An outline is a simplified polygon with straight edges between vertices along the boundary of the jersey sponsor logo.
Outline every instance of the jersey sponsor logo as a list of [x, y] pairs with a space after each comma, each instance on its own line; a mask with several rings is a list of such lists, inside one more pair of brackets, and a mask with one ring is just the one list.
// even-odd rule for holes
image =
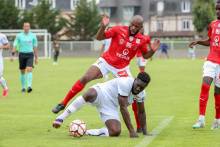
[[130, 54], [129, 53], [129, 50], [128, 49], [124, 49], [122, 52], [122, 54], [117, 52], [116, 55], [118, 57], [129, 61], [130, 59], [130, 57], [126, 55]]
[[125, 56], [129, 54], [129, 50], [128, 49], [124, 49], [123, 51], [123, 55], [125, 55]]

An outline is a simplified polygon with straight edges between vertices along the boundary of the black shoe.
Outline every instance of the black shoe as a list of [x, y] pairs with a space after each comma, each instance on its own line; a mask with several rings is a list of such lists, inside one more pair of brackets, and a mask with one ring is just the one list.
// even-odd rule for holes
[[24, 88], [22, 88], [21, 92], [24, 93], [26, 92], [26, 89]]
[[65, 105], [63, 104], [58, 104], [57, 106], [52, 109], [52, 112], [56, 114], [58, 113], [65, 108]]
[[28, 93], [32, 92], [32, 88], [30, 87], [28, 87], [27, 90]]
[[143, 133], [142, 128], [137, 128], [137, 132], [136, 130], [137, 133], [142, 133], [142, 131]]

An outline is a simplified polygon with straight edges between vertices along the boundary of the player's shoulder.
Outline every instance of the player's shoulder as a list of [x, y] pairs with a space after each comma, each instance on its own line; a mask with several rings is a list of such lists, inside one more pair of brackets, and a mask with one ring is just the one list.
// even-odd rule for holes
[[2, 33], [0, 33], [0, 37], [2, 38], [6, 38], [6, 35]]
[[209, 26], [213, 26], [213, 25], [218, 23], [219, 25], [220, 21], [218, 20], [213, 20], [209, 25]]
[[134, 78], [130, 77], [121, 77], [117, 78], [117, 80], [120, 85], [124, 85], [127, 86], [125, 85], [130, 86], [128, 85], [133, 84]]

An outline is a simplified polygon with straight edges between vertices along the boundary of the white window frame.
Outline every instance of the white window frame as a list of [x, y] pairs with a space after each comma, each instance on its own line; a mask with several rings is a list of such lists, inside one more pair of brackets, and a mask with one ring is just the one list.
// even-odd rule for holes
[[104, 7], [106, 8], [101, 8], [101, 10], [102, 14], [106, 14], [107, 16], [111, 17], [111, 8], [109, 7]]
[[158, 1], [157, 4], [157, 11], [158, 13], [162, 13], [164, 10], [164, 1]]
[[190, 30], [190, 20], [186, 19], [183, 19], [182, 22], [182, 29], [183, 31], [187, 31]]
[[50, 5], [51, 3], [51, 8], [55, 9], [56, 7], [56, 0], [49, 0]]
[[134, 15], [134, 10], [135, 12], [134, 7], [130, 6], [125, 6], [127, 7], [123, 7], [123, 20], [127, 21], [131, 21], [130, 20]]
[[183, 13], [189, 13], [190, 12], [191, 4], [189, 0], [183, 0], [185, 1], [181, 1], [181, 9]]
[[25, 9], [26, 7], [25, 3], [26, 5], [26, 0], [15, 0], [15, 6], [20, 9]]
[[156, 31], [163, 31], [164, 27], [164, 24], [162, 20], [157, 20], [156, 25], [157, 29], [156, 27]]
[[75, 10], [75, 9], [77, 5], [80, 1], [81, 0], [71, 0], [70, 2], [70, 6], [71, 10]]

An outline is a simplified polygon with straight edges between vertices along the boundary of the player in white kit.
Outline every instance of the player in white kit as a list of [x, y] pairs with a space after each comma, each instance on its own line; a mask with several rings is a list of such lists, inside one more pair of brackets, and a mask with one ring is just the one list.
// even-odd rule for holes
[[2, 96], [7, 96], [8, 94], [8, 88], [6, 82], [6, 81], [3, 76], [3, 68], [4, 70], [3, 61], [3, 57], [2, 55], [3, 49], [9, 49], [10, 47], [8, 40], [6, 36], [7, 35], [5, 35], [1, 33], [0, 34], [0, 83], [3, 89]]
[[127, 107], [133, 102], [134, 98], [138, 101], [138, 110], [140, 122], [141, 127], [144, 135], [147, 135], [146, 116], [144, 105], [143, 93], [142, 91], [146, 88], [150, 81], [150, 76], [145, 72], [143, 72], [138, 74], [137, 78], [127, 77], [123, 77], [115, 78], [111, 80], [104, 83], [99, 83], [93, 86], [82, 96], [77, 97], [65, 110], [61, 115], [59, 115], [53, 123], [53, 128], [59, 128], [65, 119], [72, 113], [76, 111], [81, 108], [84, 104], [89, 103], [96, 107], [98, 111], [103, 122], [105, 123], [106, 127], [99, 129], [95, 129], [87, 130], [86, 133], [87, 135], [100, 136], [119, 136], [121, 132], [121, 125], [118, 110], [119, 107], [124, 121], [129, 131], [130, 137], [138, 137], [137, 133], [133, 127]]

